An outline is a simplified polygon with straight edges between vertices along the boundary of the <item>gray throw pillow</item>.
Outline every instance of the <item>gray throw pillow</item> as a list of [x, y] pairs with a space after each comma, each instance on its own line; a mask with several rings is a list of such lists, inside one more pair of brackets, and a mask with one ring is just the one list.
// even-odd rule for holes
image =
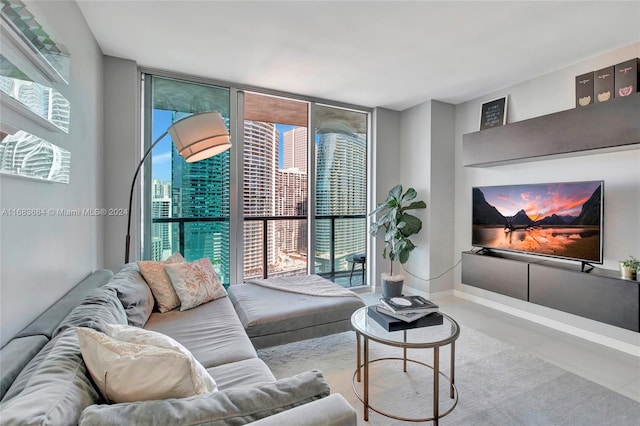
[[330, 395], [330, 389], [321, 372], [316, 369], [271, 383], [259, 384], [254, 387], [227, 389], [223, 391], [185, 398], [149, 401], [108, 405], [94, 405], [86, 408], [80, 419], [80, 426], [114, 425], [132, 425], [182, 424], [219, 426], [226, 425], [243, 425]]
[[153, 295], [149, 287], [139, 271], [137, 264], [131, 263], [124, 266], [104, 287], [115, 289], [118, 297], [124, 307], [129, 325], [142, 328], [145, 325], [153, 310], [155, 303]]

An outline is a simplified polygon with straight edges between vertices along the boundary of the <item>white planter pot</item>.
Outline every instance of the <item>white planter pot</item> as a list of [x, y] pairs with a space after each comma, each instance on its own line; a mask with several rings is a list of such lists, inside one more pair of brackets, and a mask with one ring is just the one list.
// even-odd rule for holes
[[624, 279], [633, 280], [637, 279], [637, 275], [635, 270], [630, 268], [631, 267], [626, 267], [622, 265], [622, 262], [620, 262], [620, 266], [621, 276]]

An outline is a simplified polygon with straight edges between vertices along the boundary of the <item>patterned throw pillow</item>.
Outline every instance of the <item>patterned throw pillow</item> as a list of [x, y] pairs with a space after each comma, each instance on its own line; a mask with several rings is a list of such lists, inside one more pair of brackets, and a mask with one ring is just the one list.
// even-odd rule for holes
[[137, 329], [138, 334], [114, 327], [111, 331], [116, 335], [122, 334], [123, 339], [130, 338], [133, 342], [117, 339], [89, 328], [79, 327], [77, 330], [82, 356], [94, 382], [106, 399], [115, 403], [187, 397], [217, 391], [215, 384], [204, 368], [193, 357], [190, 352], [167, 336], [142, 329]]
[[140, 272], [149, 286], [152, 292], [157, 304], [159, 312], [163, 313], [171, 310], [180, 305], [180, 301], [168, 275], [163, 266], [168, 264], [185, 262], [185, 259], [178, 251], [164, 261], [137, 261]]
[[214, 270], [209, 258], [205, 258], [189, 263], [177, 263], [165, 265], [165, 269], [181, 302], [180, 310], [182, 311], [193, 308], [210, 301], [223, 297], [227, 295], [226, 291], [220, 282]]

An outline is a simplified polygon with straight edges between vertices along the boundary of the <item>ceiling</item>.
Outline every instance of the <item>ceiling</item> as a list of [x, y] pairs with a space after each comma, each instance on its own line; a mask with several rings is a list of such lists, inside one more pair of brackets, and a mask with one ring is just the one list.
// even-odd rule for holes
[[244, 85], [364, 106], [402, 110], [431, 99], [457, 104], [582, 61], [614, 49], [640, 41], [640, 0], [623, 2], [541, 1], [527, 2], [457, 1], [113, 1], [78, 0], [79, 6], [104, 54], [137, 61], [138, 65]]

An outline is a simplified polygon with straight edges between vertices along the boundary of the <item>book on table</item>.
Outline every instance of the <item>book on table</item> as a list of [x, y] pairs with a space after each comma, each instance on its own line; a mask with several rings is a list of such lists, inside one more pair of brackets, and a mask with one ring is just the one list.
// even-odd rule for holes
[[375, 306], [378, 312], [397, 319], [407, 322], [412, 322], [432, 313], [432, 312], [426, 310], [423, 312], [410, 312], [406, 313], [400, 312], [396, 313], [392, 311], [385, 306], [381, 304]]
[[394, 313], [423, 313], [427, 312], [428, 313], [438, 312], [439, 308], [437, 305], [421, 296], [400, 296], [388, 298], [384, 297], [380, 299], [380, 303]]
[[386, 330], [390, 332], [411, 329], [432, 326], [443, 324], [443, 317], [440, 313], [436, 312], [428, 314], [412, 322], [408, 322], [388, 316], [378, 311], [374, 305], [368, 307], [368, 316], [375, 321]]

